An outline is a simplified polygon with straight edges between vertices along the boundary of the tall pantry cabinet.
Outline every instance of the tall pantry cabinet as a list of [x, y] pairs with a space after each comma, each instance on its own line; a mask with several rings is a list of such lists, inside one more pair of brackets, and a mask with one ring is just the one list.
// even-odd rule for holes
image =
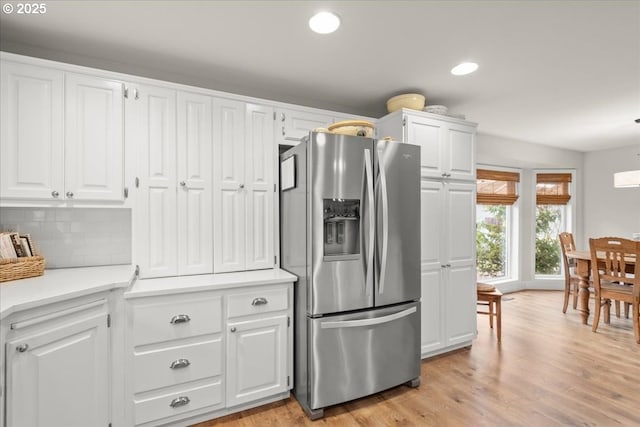
[[403, 108], [380, 119], [377, 125], [379, 137], [389, 136], [421, 147], [421, 274], [422, 300], [421, 346], [422, 357], [428, 357], [471, 344], [476, 335], [476, 272], [475, 249], [475, 206], [476, 200], [475, 163], [475, 123]]

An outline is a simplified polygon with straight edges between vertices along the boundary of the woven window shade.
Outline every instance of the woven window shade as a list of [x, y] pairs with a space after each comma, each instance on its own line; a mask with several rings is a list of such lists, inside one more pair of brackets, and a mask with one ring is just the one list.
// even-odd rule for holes
[[519, 173], [477, 169], [477, 204], [494, 205], [512, 205], [517, 201], [518, 197], [516, 190], [516, 184], [520, 179]]
[[572, 180], [572, 177], [570, 173], [542, 173], [536, 175], [536, 205], [566, 205], [569, 201], [571, 197], [569, 193], [569, 185]]

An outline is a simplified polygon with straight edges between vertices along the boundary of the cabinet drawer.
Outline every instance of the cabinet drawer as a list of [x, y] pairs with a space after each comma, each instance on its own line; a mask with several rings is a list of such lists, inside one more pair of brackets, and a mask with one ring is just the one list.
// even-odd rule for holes
[[134, 402], [135, 408], [135, 421], [137, 425], [168, 417], [178, 415], [210, 406], [221, 406], [223, 403], [223, 393], [221, 380], [203, 385], [184, 389], [180, 391], [161, 395], [146, 399], [137, 400]]
[[216, 339], [199, 343], [171, 347], [159, 350], [134, 354], [134, 381], [136, 393], [157, 389], [162, 387], [184, 383], [195, 380], [222, 375], [222, 337]]
[[285, 287], [280, 289], [255, 289], [250, 292], [234, 294], [228, 297], [227, 313], [228, 317], [234, 317], [255, 314], [266, 313], [288, 309], [288, 292]]
[[159, 297], [137, 300], [133, 300], [133, 342], [135, 346], [170, 340], [220, 332], [222, 323], [222, 302], [220, 296], [212, 296], [196, 293], [188, 297]]

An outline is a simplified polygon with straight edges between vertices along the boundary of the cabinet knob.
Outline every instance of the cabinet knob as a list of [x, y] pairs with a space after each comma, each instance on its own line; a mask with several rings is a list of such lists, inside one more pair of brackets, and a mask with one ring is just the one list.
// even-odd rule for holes
[[186, 323], [190, 321], [191, 320], [189, 316], [185, 314], [179, 314], [174, 316], [173, 316], [171, 320], [170, 321], [171, 324], [177, 324]]
[[170, 369], [177, 369], [189, 367], [191, 363], [188, 359], [179, 358], [174, 361], [169, 365]]
[[255, 306], [262, 305], [266, 305], [268, 302], [266, 298], [262, 297], [257, 297], [259, 298], [255, 298], [252, 302], [251, 305]]
[[236, 332], [236, 327], [234, 326], [230, 328], [230, 331], [233, 332], [231, 333]]
[[29, 345], [27, 344], [20, 344], [22, 345], [18, 345], [16, 348], [17, 351], [22, 353], [27, 351], [29, 349]]
[[186, 185], [186, 182], [184, 181], [180, 181], [179, 185], [183, 187], [187, 186]]
[[52, 197], [57, 198], [59, 197], [59, 192], [54, 190], [54, 191], [51, 192]]
[[245, 188], [245, 184], [240, 184], [239, 187], [240, 189], [244, 189]]
[[186, 396], [181, 396], [172, 400], [169, 406], [173, 408], [174, 408], [186, 405], [190, 403], [190, 399]]
[[69, 198], [73, 198], [74, 194], [73, 192], [69, 191], [67, 192], [66, 193], [66, 197]]

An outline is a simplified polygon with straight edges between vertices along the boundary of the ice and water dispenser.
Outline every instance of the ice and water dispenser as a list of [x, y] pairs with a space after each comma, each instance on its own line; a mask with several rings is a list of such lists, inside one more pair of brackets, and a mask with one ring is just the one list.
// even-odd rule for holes
[[328, 199], [324, 199], [323, 207], [324, 227], [324, 256], [328, 258], [340, 259], [357, 258], [360, 252], [360, 200]]

